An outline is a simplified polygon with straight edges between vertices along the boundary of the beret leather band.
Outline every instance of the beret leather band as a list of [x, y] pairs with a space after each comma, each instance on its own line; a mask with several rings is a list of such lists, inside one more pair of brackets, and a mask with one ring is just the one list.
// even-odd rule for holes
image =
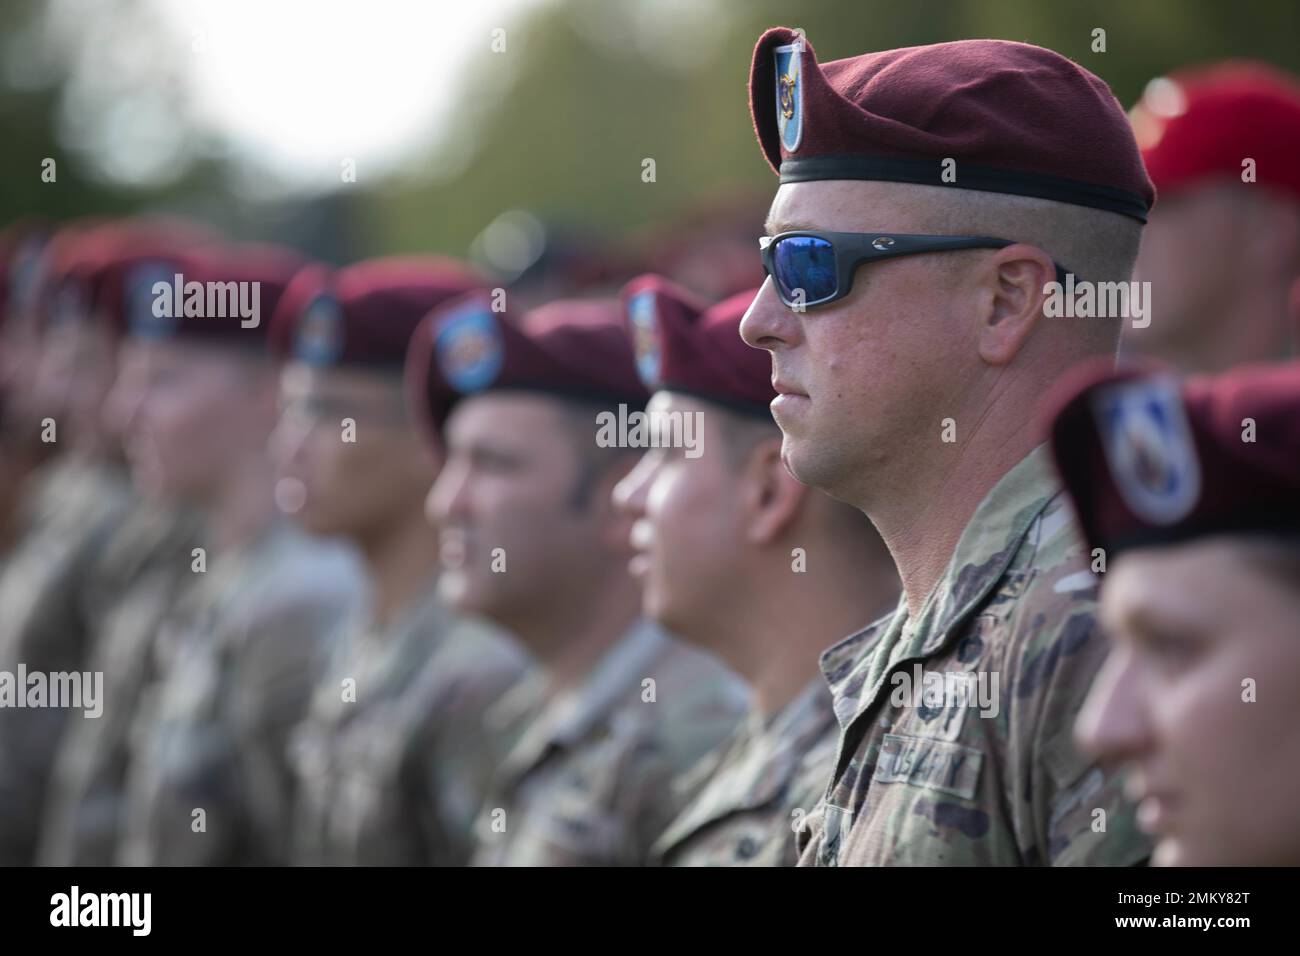
[[828, 180], [884, 181], [988, 191], [1043, 199], [1096, 208], [1121, 214], [1143, 223], [1147, 222], [1147, 204], [1140, 195], [1112, 187], [1043, 174], [1009, 170], [966, 163], [959, 163], [960, 185], [942, 180], [942, 166], [938, 160], [856, 155], [835, 155], [784, 159], [780, 167], [780, 182], [784, 184]]

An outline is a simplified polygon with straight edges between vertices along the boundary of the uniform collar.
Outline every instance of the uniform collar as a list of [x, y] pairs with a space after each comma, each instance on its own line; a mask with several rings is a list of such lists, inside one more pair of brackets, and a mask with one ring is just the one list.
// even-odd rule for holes
[[981, 502], [967, 524], [942, 575], [931, 592], [915, 622], [908, 619], [905, 595], [894, 612], [823, 653], [821, 667], [834, 696], [836, 717], [844, 728], [873, 703], [889, 669], [900, 660], [932, 656], [946, 643], [959, 625], [980, 605], [1006, 573], [1032, 525], [1061, 489], [1051, 466], [1046, 445], [1039, 445], [1002, 477]]
[[374, 683], [370, 689], [371, 695], [382, 688], [404, 686], [416, 676], [413, 669], [432, 656], [437, 647], [447, 639], [452, 618], [437, 595], [437, 576], [430, 576], [414, 598], [395, 614], [385, 627], [375, 626], [368, 609], [357, 608], [353, 625], [347, 632], [352, 639], [340, 641], [337, 646], [349, 674], [365, 673]]
[[847, 728], [855, 716], [863, 687], [869, 675], [869, 665], [873, 657], [871, 650], [877, 643], [893, 643], [886, 637], [892, 632], [896, 634], [906, 617], [905, 600], [901, 598], [898, 607], [871, 624], [823, 652], [819, 662], [825, 682], [830, 688], [835, 716], [841, 727]]
[[687, 810], [670, 826], [656, 843], [659, 853], [666, 853], [672, 846], [714, 821], [735, 813], [750, 811], [769, 805], [785, 791], [800, 762], [833, 725], [830, 700], [825, 683], [816, 678], [793, 700], [774, 715], [764, 715], [755, 710], [718, 757], [706, 757], [699, 767], [709, 775], [700, 790], [688, 784], [683, 788], [696, 794]]
[[627, 700], [628, 694], [639, 690], [640, 681], [650, 672], [650, 664], [667, 648], [667, 639], [660, 630], [648, 621], [638, 620], [600, 659], [578, 686], [557, 695], [547, 706], [547, 713], [541, 722], [548, 727], [552, 740], [559, 744], [571, 745], [579, 741], [598, 720], [619, 704]]
[[639, 690], [641, 681], [653, 671], [652, 664], [669, 646], [666, 636], [650, 622], [639, 619], [599, 660], [577, 687], [552, 697], [547, 697], [545, 675], [539, 672], [525, 679], [493, 707], [489, 720], [494, 727], [519, 728], [521, 722], [529, 721], [503, 765], [502, 776], [513, 781], [518, 779], [543, 760], [552, 749], [569, 747], [579, 742], [597, 722]]
[[926, 635], [917, 651], [918, 656], [927, 656], [939, 649], [953, 630], [980, 604], [1009, 568], [1030, 527], [1061, 489], [1051, 465], [1047, 447], [1040, 444], [1000, 479], [977, 508], [967, 525], [942, 576], [929, 595], [915, 626], [904, 625], [905, 638], [915, 634]]

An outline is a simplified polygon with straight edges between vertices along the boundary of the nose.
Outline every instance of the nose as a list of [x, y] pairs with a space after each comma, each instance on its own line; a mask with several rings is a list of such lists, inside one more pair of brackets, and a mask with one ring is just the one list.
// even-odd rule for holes
[[307, 438], [312, 428], [306, 423], [292, 418], [287, 414], [282, 414], [268, 439], [268, 452], [276, 471], [283, 472], [293, 465], [301, 463]]
[[773, 281], [769, 275], [740, 322], [740, 334], [744, 341], [752, 347], [772, 351], [781, 346], [789, 346], [795, 344], [798, 334], [798, 317], [781, 302]]
[[424, 513], [427, 522], [435, 528], [447, 523], [448, 519], [465, 513], [468, 506], [468, 470], [452, 456], [446, 462], [431, 487], [425, 499]]
[[1147, 750], [1150, 742], [1150, 731], [1146, 705], [1146, 692], [1132, 654], [1125, 649], [1117, 648], [1112, 651], [1095, 679], [1075, 724], [1075, 741], [1082, 750], [1105, 765], [1118, 765], [1138, 757]]
[[616, 511], [623, 516], [634, 519], [641, 517], [645, 511], [646, 492], [653, 469], [650, 453], [642, 456], [633, 469], [616, 484], [611, 495]]

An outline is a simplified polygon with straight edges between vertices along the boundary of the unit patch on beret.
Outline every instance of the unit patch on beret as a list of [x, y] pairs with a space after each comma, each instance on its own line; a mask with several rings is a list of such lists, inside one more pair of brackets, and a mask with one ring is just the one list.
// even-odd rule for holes
[[345, 331], [343, 311], [337, 300], [330, 293], [322, 292], [313, 298], [301, 313], [295, 333], [294, 354], [299, 360], [314, 366], [328, 366], [336, 362], [343, 352]]
[[1140, 518], [1158, 526], [1172, 524], [1184, 518], [1197, 503], [1201, 489], [1200, 465], [1176, 380], [1168, 376], [1116, 384], [1099, 390], [1092, 403], [1109, 470], [1126, 505]]
[[647, 388], [654, 389], [658, 386], [660, 371], [660, 354], [657, 325], [656, 293], [650, 289], [645, 289], [632, 296], [628, 304], [628, 314], [633, 334], [633, 344], [638, 374]]
[[451, 386], [462, 393], [476, 392], [487, 387], [495, 380], [501, 369], [504, 357], [502, 335], [495, 316], [483, 303], [475, 301], [467, 304], [447, 317], [435, 332], [435, 343], [439, 365], [444, 377]]
[[774, 49], [775, 69], [777, 126], [782, 144], [787, 151], [792, 152], [797, 150], [801, 140], [803, 112], [802, 81], [802, 42], [797, 41], [792, 44], [779, 46]]

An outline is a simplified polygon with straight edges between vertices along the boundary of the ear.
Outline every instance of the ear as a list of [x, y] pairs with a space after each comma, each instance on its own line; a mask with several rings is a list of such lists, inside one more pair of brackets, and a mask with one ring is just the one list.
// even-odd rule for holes
[[781, 439], [773, 438], [758, 442], [751, 451], [740, 476], [740, 501], [743, 511], [744, 533], [748, 542], [757, 545], [770, 544], [793, 526], [802, 511], [810, 489], [791, 476], [781, 459]]
[[1026, 244], [1015, 244], [995, 252], [984, 265], [980, 274], [982, 287], [980, 323], [977, 331], [980, 356], [987, 364], [998, 367], [1008, 365], [1015, 358], [1041, 319], [1047, 283], [1056, 281], [1054, 261], [1042, 250]]

